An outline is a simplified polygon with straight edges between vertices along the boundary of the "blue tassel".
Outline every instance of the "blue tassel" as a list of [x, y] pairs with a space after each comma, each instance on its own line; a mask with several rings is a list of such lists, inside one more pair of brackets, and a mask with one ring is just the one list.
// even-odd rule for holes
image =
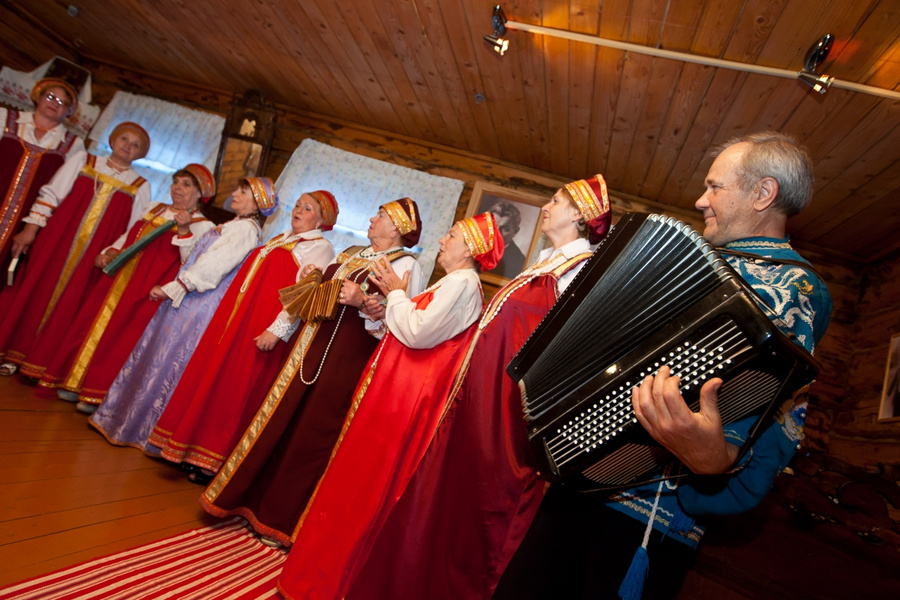
[[670, 522], [668, 529], [670, 531], [686, 534], [693, 530], [695, 522], [693, 519], [680, 510], [676, 510]]
[[647, 549], [642, 546], [640, 546], [635, 553], [632, 562], [618, 591], [618, 595], [621, 600], [640, 600], [649, 569], [649, 559]]

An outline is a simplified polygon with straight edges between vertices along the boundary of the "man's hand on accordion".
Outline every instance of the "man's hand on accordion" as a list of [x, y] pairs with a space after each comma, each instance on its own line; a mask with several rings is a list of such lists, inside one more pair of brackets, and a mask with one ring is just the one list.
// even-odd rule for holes
[[700, 390], [699, 412], [695, 413], [689, 409], [680, 392], [680, 378], [671, 374], [668, 366], [663, 366], [655, 377], [650, 375], [644, 379], [640, 386], [633, 389], [632, 400], [637, 419], [653, 438], [671, 452], [695, 474], [718, 474], [729, 470], [737, 458], [738, 447], [726, 442], [718, 408], [718, 391], [722, 384], [722, 379], [714, 378], [706, 382]]

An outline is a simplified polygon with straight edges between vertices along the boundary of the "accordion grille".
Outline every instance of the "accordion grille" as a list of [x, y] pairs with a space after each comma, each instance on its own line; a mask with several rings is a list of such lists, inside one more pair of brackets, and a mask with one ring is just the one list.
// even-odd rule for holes
[[[659, 215], [649, 215], [636, 232], [630, 244], [617, 256], [595, 284], [587, 292], [581, 305], [563, 325], [522, 379], [528, 396], [523, 399], [526, 421], [538, 418], [558, 401], [565, 391], [592, 377], [598, 364], [613, 364], [629, 349], [658, 330], [677, 314], [707, 294], [732, 274], [726, 264], [702, 237], [680, 221]], [[577, 286], [583, 272], [571, 286]]]

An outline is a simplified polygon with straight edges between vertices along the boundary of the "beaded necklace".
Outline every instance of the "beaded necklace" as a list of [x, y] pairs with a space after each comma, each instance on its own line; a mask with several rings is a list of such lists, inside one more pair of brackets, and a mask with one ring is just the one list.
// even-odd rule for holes
[[[371, 246], [363, 249], [340, 265], [331, 280], [346, 279], [351, 272], [359, 270], [369, 271], [368, 265], [376, 258], [391, 255], [403, 251], [403, 247], [393, 247], [384, 251], [371, 251]], [[338, 318], [315, 375], [310, 382], [306, 380], [303, 374], [304, 370], [305, 348], [300, 358], [299, 375], [301, 382], [308, 386], [313, 385], [318, 379], [328, 356], [333, 342], [338, 331], [344, 315], [349, 305], [342, 305]], [[358, 258], [368, 259], [365, 265], [359, 265]]]

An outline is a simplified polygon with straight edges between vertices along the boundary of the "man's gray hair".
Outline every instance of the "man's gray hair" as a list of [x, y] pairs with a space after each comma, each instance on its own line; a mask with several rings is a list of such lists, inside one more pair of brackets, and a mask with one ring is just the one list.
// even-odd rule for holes
[[733, 138], [713, 151], [713, 157], [718, 156], [725, 149], [738, 143], [747, 142], [750, 146], [743, 156], [738, 177], [739, 184], [744, 191], [750, 191], [762, 178], [771, 177], [778, 181], [779, 191], [773, 206], [786, 215], [791, 216], [799, 213], [808, 205], [812, 197], [814, 181], [812, 161], [804, 148], [800, 146], [792, 136], [771, 131], [767, 131]]

